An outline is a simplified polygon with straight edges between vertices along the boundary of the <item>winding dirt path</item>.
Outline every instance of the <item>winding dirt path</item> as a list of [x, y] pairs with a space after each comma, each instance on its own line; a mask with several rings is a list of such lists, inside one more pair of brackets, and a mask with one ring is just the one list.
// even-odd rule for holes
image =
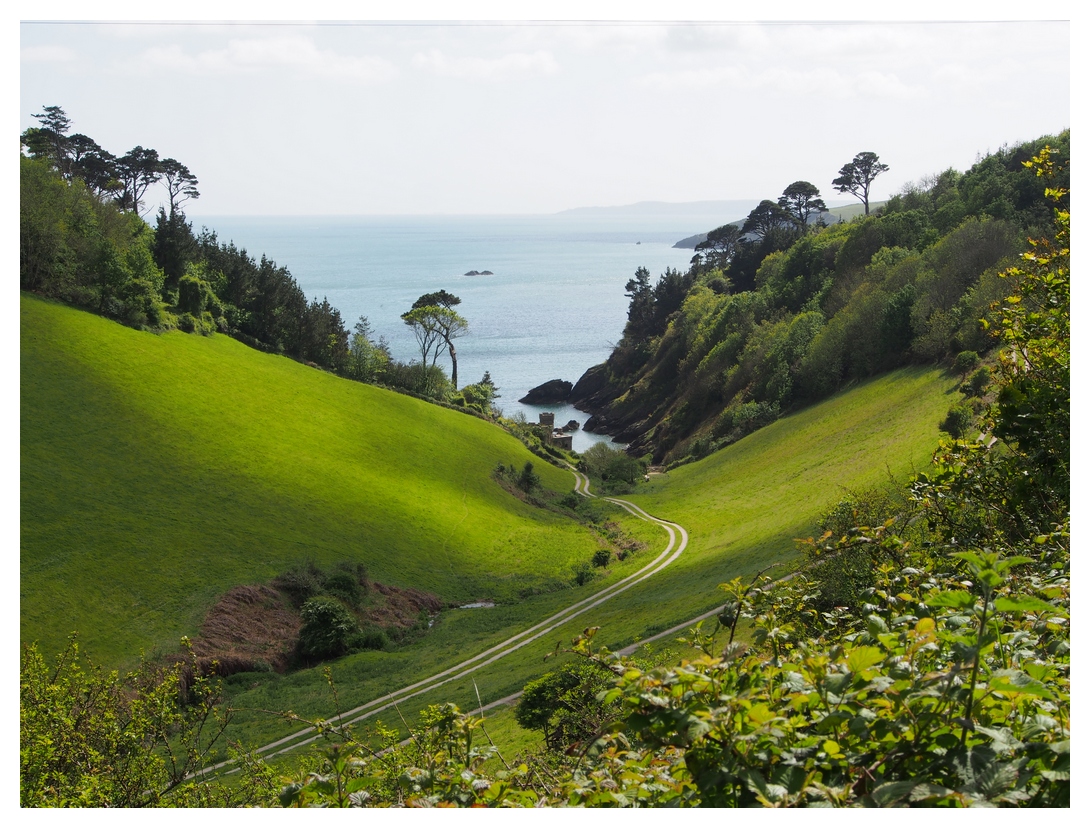
[[[618, 498], [602, 498], [619, 506], [639, 518], [662, 526], [668, 536], [667, 546], [655, 559], [636, 572], [488, 649], [445, 670], [340, 714], [338, 721], [342, 724], [353, 724], [375, 715], [409, 699], [429, 692], [447, 683], [461, 679], [478, 670], [499, 660], [658, 573], [678, 558], [688, 546], [688, 534], [682, 526], [653, 516], [634, 504]], [[308, 727], [256, 749], [258, 754], [273, 756], [291, 751], [311, 743], [320, 738], [313, 727]], [[575, 491], [585, 497], [593, 497], [588, 477], [569, 466], [576, 479]], [[203, 774], [213, 773], [232, 764], [232, 759], [204, 768]], [[486, 704], [482, 710], [508, 703], [518, 697], [520, 693]], [[684, 624], [647, 639], [654, 640], [688, 626]], [[624, 650], [633, 651], [644, 642], [639, 642]]]

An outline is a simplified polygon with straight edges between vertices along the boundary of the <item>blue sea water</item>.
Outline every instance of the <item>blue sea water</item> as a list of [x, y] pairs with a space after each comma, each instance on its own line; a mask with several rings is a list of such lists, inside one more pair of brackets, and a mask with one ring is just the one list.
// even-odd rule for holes
[[[257, 259], [263, 254], [290, 271], [308, 298], [329, 299], [350, 331], [360, 316], [367, 316], [376, 334], [386, 337], [395, 359], [420, 359], [415, 339], [400, 317], [422, 293], [444, 289], [462, 298], [457, 310], [469, 321], [469, 333], [457, 345], [460, 385], [477, 382], [487, 370], [502, 394], [498, 404], [509, 417], [521, 411], [535, 423], [540, 411], [553, 410], [559, 424], [575, 418], [581, 425], [588, 416], [569, 406], [527, 406], [516, 401], [539, 383], [556, 378], [576, 382], [586, 369], [604, 360], [623, 331], [628, 305], [624, 287], [640, 265], [649, 269], [653, 280], [668, 267], [685, 270], [694, 251], [671, 247], [678, 240], [724, 223], [724, 216], [558, 216], [333, 217], [268, 217], [204, 216], [191, 218], [195, 232], [206, 226], [223, 242], [231, 241]], [[603, 437], [579, 431], [573, 445], [580, 451]], [[493, 275], [464, 276], [470, 270], [491, 271]], [[449, 357], [439, 359], [449, 373]]]

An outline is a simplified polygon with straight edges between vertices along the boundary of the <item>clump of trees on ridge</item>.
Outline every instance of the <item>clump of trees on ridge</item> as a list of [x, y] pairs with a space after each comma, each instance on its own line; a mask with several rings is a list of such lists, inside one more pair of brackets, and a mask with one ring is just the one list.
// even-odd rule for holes
[[[198, 180], [184, 164], [139, 146], [118, 158], [85, 135], [71, 132], [71, 121], [61, 107], [49, 106], [35, 116], [40, 123], [21, 134], [20, 219], [20, 288], [78, 305], [135, 327], [203, 333], [223, 332], [259, 349], [285, 355], [359, 381], [383, 385], [493, 416], [494, 385], [489, 393], [480, 382], [457, 391], [457, 361], [454, 340], [469, 330], [465, 319], [452, 309], [461, 301], [444, 290], [422, 296], [404, 318], [428, 339], [419, 364], [394, 361], [383, 337], [377, 337], [365, 316], [348, 332], [338, 310], [325, 299], [308, 300], [288, 269], [262, 255], [259, 260], [207, 228], [195, 233], [182, 208], [186, 201], [199, 198]], [[141, 217], [149, 189], [158, 183], [166, 189], [168, 205], [159, 208], [153, 228]], [[452, 372], [450, 380], [435, 362], [444, 351], [451, 356]]]
[[570, 402], [594, 415], [590, 426], [627, 442], [633, 455], [652, 454], [655, 462], [670, 464], [698, 458], [731, 442], [785, 412], [822, 399], [847, 384], [905, 364], [939, 362], [969, 350], [982, 357], [994, 346], [979, 320], [995, 321], [991, 305], [1011, 290], [997, 274], [1016, 260], [1023, 238], [1048, 230], [1052, 206], [1042, 194], [1037, 177], [1022, 165], [1049, 144], [1057, 166], [1058, 186], [1068, 186], [1069, 131], [989, 154], [964, 173], [951, 170], [905, 187], [877, 210], [869, 210], [869, 183], [886, 168], [874, 153], [859, 153], [832, 183], [859, 197], [869, 215], [826, 227], [820, 219], [823, 204], [818, 189], [804, 180], [789, 185], [778, 201], [764, 200], [744, 221], [711, 230], [685, 273], [670, 268], [655, 281], [642, 267], [625, 286], [630, 302], [624, 334], [605, 363], [591, 368], [573, 389]]

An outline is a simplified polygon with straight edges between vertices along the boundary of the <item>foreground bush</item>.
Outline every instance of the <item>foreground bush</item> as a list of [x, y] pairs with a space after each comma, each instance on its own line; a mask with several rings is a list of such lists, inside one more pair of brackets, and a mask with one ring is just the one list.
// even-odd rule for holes
[[245, 772], [229, 786], [190, 778], [215, 757], [231, 715], [219, 707], [218, 685], [196, 673], [195, 658], [166, 667], [147, 665], [128, 675], [102, 671], [81, 657], [75, 641], [49, 665], [33, 644], [23, 649], [20, 667], [20, 806], [29, 807], [237, 806], [267, 803], [273, 790], [273, 773], [247, 755], [233, 753]]

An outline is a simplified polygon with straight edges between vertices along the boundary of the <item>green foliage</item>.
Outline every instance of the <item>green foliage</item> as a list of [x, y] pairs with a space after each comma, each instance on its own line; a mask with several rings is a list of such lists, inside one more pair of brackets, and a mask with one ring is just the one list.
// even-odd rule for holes
[[598, 665], [585, 661], [566, 665], [560, 669], [547, 673], [525, 685], [514, 711], [515, 719], [520, 726], [529, 730], [540, 730], [548, 747], [553, 750], [573, 749], [597, 736], [603, 727], [616, 712], [616, 708], [602, 703], [601, 698], [612, 686], [616, 677], [613, 672]]
[[348, 640], [348, 649], [352, 651], [369, 650], [385, 650], [391, 646], [391, 641], [387, 632], [380, 627], [373, 625], [368, 625], [350, 636]]
[[499, 416], [499, 412], [494, 405], [500, 394], [487, 370], [478, 383], [464, 386], [460, 390], [463, 406], [489, 416]]
[[954, 371], [964, 376], [979, 364], [979, 355], [974, 351], [962, 351], [954, 358], [953, 367]]
[[964, 404], [960, 404], [951, 408], [944, 419], [939, 425], [940, 430], [944, 431], [956, 439], [967, 436], [974, 421], [974, 413], [971, 407]]
[[502, 770], [488, 770], [489, 761], [500, 756], [494, 746], [478, 744], [484, 732], [483, 720], [460, 712], [454, 704], [433, 705], [422, 712], [420, 725], [403, 744], [396, 733], [379, 727], [375, 735], [383, 749], [376, 753], [363, 742], [356, 740], [348, 730], [324, 721], [314, 722], [316, 728], [327, 740], [320, 751], [317, 769], [283, 787], [278, 800], [283, 807], [361, 807], [372, 806], [433, 807], [441, 805], [464, 807], [484, 806], [529, 807], [542, 802], [529, 769], [524, 763], [513, 768], [504, 761]]
[[680, 307], [693, 283], [693, 273], [683, 274], [669, 267], [652, 287], [650, 280], [650, 273], [643, 267], [636, 270], [635, 277], [626, 283], [624, 294], [630, 298], [627, 322], [624, 333], [626, 339], [633, 343], [642, 343], [662, 334], [665, 330], [669, 316]]
[[[1037, 469], [1035, 485], [1045, 485], [1058, 497], [1065, 494], [1069, 479], [1070, 401], [1070, 213], [1061, 207], [1056, 210], [1054, 236], [1031, 241], [1031, 250], [1023, 255], [1023, 263], [1006, 271], [1003, 277], [1016, 281], [1017, 289], [997, 310], [1000, 342], [998, 371], [1002, 382], [994, 421], [995, 433], [1000, 439], [1017, 444], [1025, 463]], [[1026, 164], [1049, 182], [1045, 193], [1061, 206], [1067, 199], [1067, 189], [1058, 185], [1061, 174], [1048, 146]]]
[[991, 381], [991, 370], [986, 366], [981, 366], [978, 370], [974, 372], [967, 382], [962, 387], [962, 391], [976, 397], [981, 397], [985, 392]]
[[308, 599], [299, 610], [303, 621], [299, 636], [299, 647], [303, 656], [320, 660], [337, 657], [347, 652], [353, 637], [358, 631], [358, 626], [350, 611], [336, 598], [323, 596]]
[[325, 593], [337, 598], [349, 607], [358, 608], [368, 586], [367, 570], [363, 564], [354, 564], [343, 562], [336, 566], [332, 571], [323, 577], [322, 586]]
[[137, 327], [157, 327], [170, 321], [159, 295], [165, 279], [151, 255], [152, 232], [137, 216], [100, 201], [79, 180], [68, 184], [46, 161], [20, 158], [20, 286], [79, 305]]
[[573, 491], [568, 491], [556, 502], [563, 507], [575, 511], [579, 510], [581, 506], [585, 503], [586, 499]]
[[[813, 584], [812, 607], [819, 614], [835, 617], [841, 607], [855, 612], [861, 611], [875, 585], [881, 567], [890, 563], [903, 564], [902, 550], [894, 546], [870, 543], [870, 536], [876, 531], [919, 540], [911, 522], [911, 511], [903, 492], [885, 487], [850, 493], [822, 516], [819, 525], [824, 533], [820, 543], [815, 544], [811, 539], [803, 544], [809, 555], [805, 575]], [[830, 539], [838, 544], [836, 554], [824, 554], [828, 549], [821, 544]], [[823, 624], [817, 623], [806, 628], [818, 634], [824, 633]], [[804, 626], [813, 619], [801, 619]]]
[[533, 462], [528, 460], [519, 474], [515, 484], [524, 492], [529, 493], [540, 486], [540, 478], [534, 470]]
[[715, 435], [725, 438], [728, 442], [732, 442], [745, 436], [775, 420], [779, 414], [779, 402], [758, 402], [750, 401], [727, 409], [720, 415], [715, 427]]
[[[185, 332], [228, 332], [250, 344], [341, 372], [348, 368], [348, 337], [337, 310], [324, 300], [308, 302], [288, 270], [263, 257], [259, 263], [232, 244], [220, 245], [214, 233], [205, 232], [197, 239], [177, 205], [196, 194], [195, 179], [185, 167], [172, 159], [159, 160], [156, 151], [136, 147], [101, 176], [67, 156], [77, 136], [60, 136], [60, 148], [31, 135], [35, 158], [20, 158], [20, 286], [96, 312], [137, 328], [168, 329], [176, 325]], [[165, 173], [172, 203], [169, 215], [161, 210], [154, 232], [137, 213], [144, 190]], [[100, 147], [93, 154], [79, 157], [101, 157]], [[167, 308], [173, 304], [178, 320]]]
[[[694, 458], [694, 438], [710, 434], [720, 441], [731, 432], [729, 412], [751, 402], [777, 404], [782, 413], [824, 398], [852, 383], [912, 362], [941, 362], [969, 349], [983, 356], [996, 345], [981, 329], [980, 320], [997, 325], [993, 302], [1007, 298], [1010, 281], [997, 276], [1014, 259], [1027, 232], [1036, 232], [1048, 217], [1047, 200], [1026, 185], [1035, 179], [1021, 164], [1039, 152], [1046, 138], [988, 156], [963, 175], [951, 170], [909, 187], [877, 213], [800, 235], [798, 217], [777, 218], [768, 203], [751, 224], [763, 228], [764, 238], [731, 241], [722, 227], [722, 251], [708, 241], [698, 253], [686, 277], [674, 281], [686, 291], [660, 307], [648, 274], [640, 272], [625, 288], [631, 300], [625, 334], [596, 377], [603, 381], [580, 402], [619, 433], [633, 434], [632, 453], [651, 453], [654, 461], [666, 465]], [[1056, 136], [1056, 158], [1066, 158], [1069, 135]], [[730, 292], [709, 287], [714, 278], [724, 279]], [[853, 185], [863, 201], [866, 175]], [[874, 156], [868, 159], [870, 174], [883, 167]], [[1066, 181], [1066, 171], [1056, 168], [1059, 182]]]
[[591, 564], [587, 562], [583, 562], [572, 566], [572, 579], [574, 584], [581, 587], [589, 583], [595, 579], [596, 575]]
[[597, 567], [603, 568], [609, 565], [612, 558], [612, 554], [609, 549], [599, 549], [594, 554], [592, 558], [592, 564]]
[[598, 442], [585, 451], [580, 462], [580, 467], [589, 474], [604, 481], [618, 481], [632, 485], [645, 469], [640, 461], [620, 449], [616, 449], [603, 442]]
[[439, 365], [427, 365], [414, 361], [408, 363], [392, 360], [384, 365], [382, 376], [382, 384], [390, 388], [409, 392], [423, 398], [444, 401], [451, 397], [454, 390], [449, 379]]
[[[1064, 580], [1044, 567], [1033, 574], [1016, 575], [1013, 566], [1026, 566], [1031, 559], [968, 556], [975, 595], [960, 586], [966, 575], [938, 576], [912, 568], [885, 567], [863, 612], [836, 615], [836, 625], [826, 636], [801, 636], [789, 619], [805, 603], [806, 585], [797, 579], [768, 591], [747, 591], [737, 582], [725, 586], [743, 616], [752, 620], [758, 651], [736, 643], [680, 667], [645, 671], [604, 652], [593, 659], [618, 671], [620, 682], [604, 699], [623, 705], [624, 737], [606, 747], [592, 767], [600, 771], [615, 766], [613, 800], [656, 782], [654, 804], [719, 806], [892, 805], [1067, 804], [1070, 754], [1067, 658], [1053, 654], [1056, 638], [1065, 636], [1067, 594]], [[576, 801], [593, 804], [590, 790]]]
[[388, 347], [383, 339], [374, 340], [371, 326], [366, 316], [361, 316], [355, 326], [353, 335], [351, 336], [345, 368], [345, 375], [360, 382], [377, 383], [384, 381], [387, 368], [391, 361]]
[[218, 685], [198, 673], [191, 652], [184, 661], [163, 668], [147, 664], [125, 676], [96, 667], [82, 657], [73, 637], [52, 665], [47, 663], [34, 644], [23, 647], [20, 668], [20, 806], [29, 807], [239, 806], [266, 802], [274, 790], [272, 773], [251, 757], [236, 755], [243, 769], [242, 778], [228, 785], [189, 778], [208, 762], [230, 719], [231, 711], [220, 708]]

